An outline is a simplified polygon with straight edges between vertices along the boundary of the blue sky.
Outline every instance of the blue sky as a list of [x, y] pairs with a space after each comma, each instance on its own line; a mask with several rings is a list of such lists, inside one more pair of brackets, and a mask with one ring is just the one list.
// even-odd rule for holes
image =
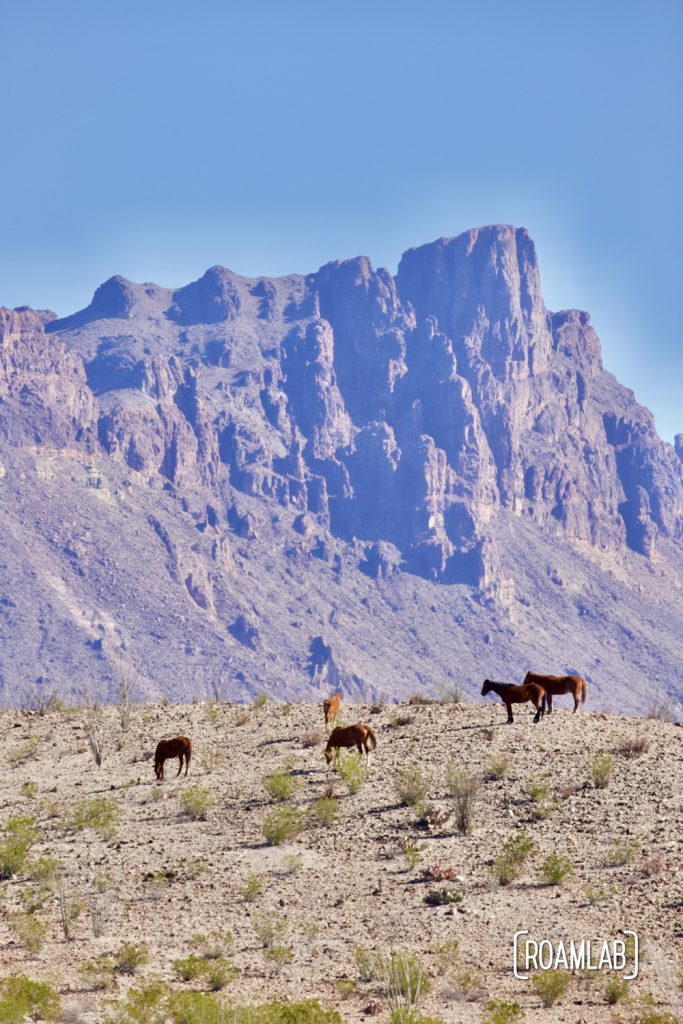
[[0, 304], [51, 307], [62, 315], [86, 304], [96, 286], [113, 273], [168, 285], [186, 283], [217, 262], [249, 275], [307, 272], [330, 260], [364, 253], [395, 271], [400, 253], [409, 246], [491, 222], [525, 225], [537, 242], [545, 300], [551, 309], [573, 306], [590, 310], [603, 344], [606, 365], [654, 411], [660, 433], [668, 439], [683, 428], [683, 340], [678, 305], [682, 272], [683, 189], [683, 4], [659, 0], [561, 4], [502, 0], [416, 2], [262, 3], [46, 0], [6, 0], [0, 6]]

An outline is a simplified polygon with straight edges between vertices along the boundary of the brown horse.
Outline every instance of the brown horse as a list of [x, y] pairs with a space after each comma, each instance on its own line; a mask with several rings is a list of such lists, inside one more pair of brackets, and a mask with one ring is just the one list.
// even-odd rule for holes
[[323, 701], [323, 707], [325, 722], [326, 725], [332, 725], [334, 722], [339, 712], [342, 699], [342, 693], [337, 691], [333, 696], [329, 697]]
[[528, 671], [525, 677], [524, 683], [541, 685], [544, 690], [544, 711], [547, 697], [547, 710], [548, 714], [552, 713], [552, 695], [562, 695], [570, 692], [574, 699], [574, 713], [578, 708], [580, 698], [581, 704], [585, 702], [587, 689], [585, 680], [577, 675], [562, 676], [544, 675]]
[[531, 701], [536, 709], [536, 714], [534, 718], [534, 723], [538, 723], [543, 716], [544, 710], [542, 705], [544, 694], [543, 687], [533, 682], [518, 685], [492, 681], [488, 679], [484, 681], [481, 693], [483, 697], [490, 692], [495, 692], [502, 700], [507, 707], [508, 719], [508, 724], [513, 724], [512, 704], [523, 703]]
[[164, 780], [164, 762], [170, 758], [179, 757], [179, 767], [177, 777], [181, 773], [184, 757], [185, 763], [185, 776], [187, 776], [191, 757], [192, 744], [188, 737], [180, 735], [172, 739], [160, 740], [156, 748], [154, 768], [157, 779]]
[[328, 764], [332, 761], [334, 750], [356, 746], [361, 756], [364, 750], [369, 756], [369, 742], [372, 746], [372, 750], [376, 749], [377, 743], [374, 731], [368, 726], [362, 723], [357, 723], [347, 727], [335, 727], [330, 735], [325, 751], [325, 757]]

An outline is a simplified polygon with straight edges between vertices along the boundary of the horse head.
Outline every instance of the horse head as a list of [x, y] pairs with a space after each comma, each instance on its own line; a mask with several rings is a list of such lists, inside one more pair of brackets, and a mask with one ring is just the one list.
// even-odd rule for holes
[[482, 697], [483, 696], [487, 695], [493, 688], [490, 680], [486, 679], [484, 682], [481, 693]]

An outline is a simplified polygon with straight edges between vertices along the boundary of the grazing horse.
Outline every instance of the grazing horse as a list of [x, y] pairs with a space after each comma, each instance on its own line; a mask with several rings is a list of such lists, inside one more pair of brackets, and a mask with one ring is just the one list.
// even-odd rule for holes
[[581, 703], [585, 702], [587, 689], [585, 680], [577, 675], [562, 676], [544, 675], [528, 671], [525, 677], [524, 683], [541, 685], [544, 690], [544, 711], [547, 697], [547, 710], [548, 714], [552, 713], [552, 696], [571, 693], [574, 699], [574, 713], [578, 709], [580, 697]]
[[192, 745], [190, 738], [180, 735], [172, 739], [160, 740], [156, 748], [154, 768], [157, 779], [164, 780], [164, 762], [170, 758], [179, 757], [179, 767], [177, 777], [181, 773], [184, 757], [185, 763], [185, 775], [187, 776], [190, 762]]
[[507, 708], [508, 716], [508, 724], [513, 724], [512, 704], [523, 703], [531, 701], [536, 709], [536, 714], [534, 718], [534, 723], [538, 723], [543, 715], [543, 708], [542, 704], [544, 695], [543, 687], [535, 682], [525, 682], [522, 686], [518, 685], [492, 681], [488, 679], [484, 681], [481, 693], [483, 697], [492, 691], [499, 695]]
[[333, 724], [339, 712], [342, 699], [342, 693], [337, 691], [333, 696], [329, 697], [323, 701], [323, 708], [326, 727]]
[[333, 757], [333, 750], [337, 750], [342, 747], [347, 748], [356, 746], [362, 757], [363, 751], [369, 755], [369, 748], [367, 744], [371, 743], [373, 751], [378, 744], [374, 731], [368, 726], [362, 723], [357, 723], [347, 727], [335, 727], [331, 733], [324, 753], [328, 766], [331, 762]]

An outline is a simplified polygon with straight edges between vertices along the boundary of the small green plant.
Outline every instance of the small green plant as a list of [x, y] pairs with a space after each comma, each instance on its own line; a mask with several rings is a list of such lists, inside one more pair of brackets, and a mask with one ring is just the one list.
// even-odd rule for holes
[[0, 980], [0, 1024], [22, 1024], [29, 1016], [35, 1020], [57, 1021], [61, 1019], [61, 1007], [59, 995], [49, 984], [34, 981], [23, 975], [22, 976], [10, 977]]
[[630, 985], [628, 981], [616, 975], [607, 977], [603, 991], [605, 1002], [609, 1005], [615, 1005], [620, 1002], [628, 1001]]
[[526, 832], [522, 830], [514, 835], [504, 846], [501, 855], [495, 860], [492, 870], [495, 877], [501, 886], [509, 885], [518, 876], [525, 861], [534, 849], [534, 844]]
[[344, 978], [334, 980], [334, 987], [342, 1000], [346, 1000], [354, 996], [357, 990], [357, 985], [354, 979]]
[[291, 798], [297, 791], [300, 787], [300, 782], [288, 771], [276, 771], [263, 777], [262, 784], [264, 788], [272, 800], [279, 802], [285, 801]]
[[7, 922], [10, 930], [16, 939], [34, 956], [40, 952], [44, 945], [48, 929], [47, 924], [29, 913], [15, 913], [7, 915]]
[[439, 889], [429, 891], [424, 898], [424, 902], [430, 906], [437, 906], [448, 905], [462, 902], [463, 896], [461, 892], [452, 888], [444, 887]]
[[556, 970], [550, 970], [535, 974], [532, 978], [532, 984], [544, 1007], [550, 1007], [563, 997], [571, 983], [571, 975], [568, 971]]
[[76, 922], [85, 908], [85, 903], [81, 898], [69, 896], [66, 891], [63, 879], [60, 877], [57, 888], [59, 918], [65, 940], [70, 941], [73, 937], [73, 929]]
[[417, 766], [409, 766], [397, 770], [394, 777], [394, 790], [402, 805], [412, 807], [424, 804], [428, 796], [429, 782]]
[[624, 739], [617, 749], [619, 753], [628, 758], [636, 758], [649, 750], [650, 746], [650, 741], [646, 736], [641, 735]]
[[214, 930], [207, 934], [198, 934], [192, 937], [189, 944], [192, 949], [196, 950], [197, 954], [207, 960], [218, 959], [224, 956], [224, 954], [232, 949], [234, 945], [234, 938], [231, 932], [223, 932], [219, 930]]
[[101, 796], [102, 797], [84, 798], [78, 801], [73, 809], [72, 826], [77, 830], [89, 828], [100, 833], [108, 838], [112, 838], [117, 831], [121, 813], [120, 805], [116, 798]]
[[549, 796], [549, 784], [545, 781], [537, 781], [530, 784], [527, 788], [527, 793], [530, 799], [534, 803], [542, 804], [546, 802]]
[[210, 811], [215, 803], [215, 797], [213, 793], [209, 788], [198, 786], [191, 786], [181, 792], [179, 796], [179, 801], [182, 812], [188, 816], [191, 820], [206, 820]]
[[474, 823], [474, 816], [476, 803], [482, 784], [480, 779], [469, 775], [452, 764], [446, 770], [445, 779], [447, 791], [454, 801], [456, 824], [461, 833], [468, 834], [472, 831]]
[[436, 946], [432, 947], [430, 951], [434, 959], [437, 974], [443, 976], [449, 976], [459, 965], [459, 944], [458, 940], [450, 940]]
[[24, 744], [7, 752], [6, 756], [9, 763], [12, 767], [16, 767], [33, 758], [36, 754], [40, 745], [40, 738], [36, 736], [30, 736]]
[[414, 720], [414, 716], [409, 714], [393, 712], [388, 723], [389, 727], [393, 729], [402, 728], [412, 724]]
[[363, 947], [357, 947], [354, 951], [354, 959], [356, 968], [358, 972], [360, 981], [364, 983], [368, 983], [376, 980], [379, 974], [381, 963], [380, 955]]
[[202, 972], [206, 963], [202, 957], [192, 955], [185, 958], [174, 960], [172, 966], [174, 971], [181, 981], [186, 982], [190, 982], [199, 976]]
[[0, 880], [10, 879], [24, 868], [31, 848], [40, 837], [40, 831], [35, 819], [30, 816], [14, 816], [7, 820], [4, 831], [4, 836], [0, 843]]
[[288, 875], [292, 875], [298, 873], [301, 869], [303, 865], [303, 859], [301, 855], [293, 852], [286, 854], [283, 862], [282, 869], [283, 874]]
[[263, 887], [263, 883], [260, 877], [254, 874], [250, 874], [242, 885], [238, 890], [244, 898], [246, 902], [251, 903], [260, 895]]
[[34, 799], [38, 793], [38, 786], [35, 782], [27, 781], [22, 784], [21, 789], [22, 796], [23, 796], [27, 799]]
[[272, 912], [265, 911], [252, 917], [252, 925], [256, 935], [264, 949], [278, 945], [284, 937], [287, 931], [287, 922], [285, 918]]
[[346, 786], [348, 791], [351, 795], [356, 794], [361, 788], [365, 780], [365, 767], [362, 760], [362, 756], [351, 754], [345, 755], [340, 753], [337, 759], [334, 767], [336, 772]]
[[646, 1009], [636, 1018], [636, 1024], [680, 1024], [680, 1018], [667, 1011], [659, 1011], [652, 1009]]
[[418, 1010], [432, 987], [428, 972], [420, 959], [412, 954], [398, 951], [380, 960], [380, 976], [385, 994], [388, 999], [390, 1010], [404, 1012]]
[[517, 1002], [508, 1002], [501, 1000], [489, 1000], [484, 1007], [484, 1011], [485, 1015], [482, 1019], [482, 1024], [516, 1024], [524, 1019], [525, 1015], [523, 1010]]
[[293, 958], [293, 952], [291, 947], [281, 944], [264, 948], [264, 956], [269, 965], [277, 971], [280, 971], [283, 967], [292, 962]]
[[288, 840], [293, 838], [301, 832], [304, 826], [304, 817], [301, 811], [292, 807], [283, 807], [275, 810], [264, 818], [262, 824], [263, 835], [269, 845], [279, 845]]
[[400, 843], [400, 847], [406, 859], [407, 867], [408, 872], [413, 871], [422, 858], [422, 848], [419, 844], [409, 839], [405, 839]]
[[493, 780], [499, 780], [505, 778], [509, 773], [511, 765], [511, 758], [506, 753], [500, 753], [491, 756], [488, 761], [487, 770], [487, 777]]
[[59, 876], [60, 865], [60, 861], [56, 858], [49, 856], [43, 856], [30, 862], [27, 869], [30, 878], [41, 884], [53, 888]]
[[640, 852], [640, 845], [635, 842], [631, 842], [622, 839], [614, 842], [610, 851], [609, 858], [610, 863], [616, 866], [623, 866], [632, 862]]
[[589, 884], [584, 887], [583, 891], [590, 906], [594, 906], [599, 904], [609, 897], [610, 894], [607, 890], [599, 889]]
[[[166, 1001], [169, 997], [168, 987], [162, 982], [154, 981], [139, 988], [131, 988], [127, 991], [125, 1002], [117, 1004], [118, 1013], [113, 1020], [118, 1024], [164, 1024], [168, 1019]], [[190, 1019], [195, 1022], [195, 1017]]]
[[544, 861], [541, 870], [544, 881], [550, 885], [561, 885], [565, 879], [573, 874], [574, 868], [572, 861], [568, 858], [554, 853], [548, 856]]
[[139, 967], [143, 966], [149, 962], [149, 952], [148, 947], [144, 944], [140, 944], [124, 943], [119, 949], [114, 956], [114, 965], [117, 973], [127, 975], [131, 975], [135, 974]]
[[590, 763], [591, 776], [593, 784], [596, 789], [603, 789], [607, 787], [613, 772], [613, 759], [611, 755], [607, 754], [597, 754], [592, 759]]
[[333, 824], [337, 817], [339, 812], [339, 801], [333, 796], [323, 796], [314, 801], [310, 809], [310, 815], [321, 825], [329, 826]]
[[265, 707], [268, 703], [268, 698], [266, 694], [262, 692], [258, 692], [250, 705], [253, 710], [257, 710]]

